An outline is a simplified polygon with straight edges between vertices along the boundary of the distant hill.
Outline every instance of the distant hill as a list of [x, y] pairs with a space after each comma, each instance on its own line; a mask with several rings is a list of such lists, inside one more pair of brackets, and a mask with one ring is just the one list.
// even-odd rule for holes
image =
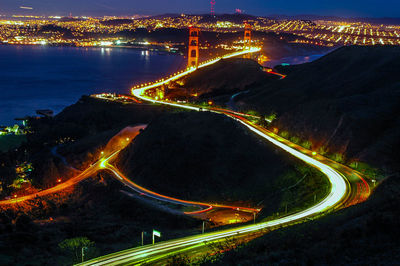
[[207, 14], [208, 15], [203, 15], [201, 21], [200, 19], [199, 23], [206, 23], [220, 21], [227, 21], [238, 24], [241, 24], [248, 20], [254, 20], [258, 17], [252, 16], [254, 15], [242, 14], [218, 14], [214, 16]]
[[111, 20], [100, 21], [101, 24], [108, 26], [117, 26], [126, 24], [130, 24], [134, 22], [133, 21], [132, 19], [109, 19]]
[[383, 17], [379, 18], [361, 17], [350, 17], [328, 16], [324, 16], [307, 14], [291, 16], [287, 15], [283, 15], [275, 14], [273, 15], [272, 15], [267, 16], [274, 19], [285, 20], [309, 20], [313, 21], [317, 20], [334, 21], [359, 22], [362, 22], [374, 24], [399, 25], [400, 23], [400, 17]]
[[54, 25], [49, 24], [47, 25], [43, 25], [40, 29], [37, 34], [40, 36], [44, 36], [50, 32], [57, 32], [61, 34], [62, 34], [63, 38], [72, 38], [73, 36], [72, 31], [69, 29]]

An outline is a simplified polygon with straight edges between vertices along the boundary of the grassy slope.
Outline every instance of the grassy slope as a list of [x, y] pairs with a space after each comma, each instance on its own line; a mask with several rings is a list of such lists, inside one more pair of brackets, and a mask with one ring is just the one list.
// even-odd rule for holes
[[399, 147], [400, 121], [400, 78], [398, 74], [400, 67], [400, 47], [344, 47], [312, 63], [279, 69], [289, 74], [286, 79], [258, 87], [251, 92], [242, 96], [242, 102], [267, 114], [273, 111], [278, 112], [278, 120], [274, 124], [282, 130], [286, 130], [303, 138], [312, 140], [316, 147], [323, 145], [327, 146], [334, 152], [344, 152], [350, 157], [360, 158], [381, 166], [399, 170], [400, 157], [394, 150], [387, 147]]

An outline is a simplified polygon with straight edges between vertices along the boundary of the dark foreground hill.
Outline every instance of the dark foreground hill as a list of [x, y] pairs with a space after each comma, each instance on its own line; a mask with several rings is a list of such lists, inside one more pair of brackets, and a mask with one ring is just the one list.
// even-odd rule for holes
[[396, 148], [400, 147], [400, 47], [347, 47], [341, 48], [314, 62], [302, 65], [282, 68], [279, 70], [288, 74], [286, 79], [261, 86], [244, 95], [240, 100], [246, 105], [256, 109], [265, 114], [276, 112], [278, 118], [273, 125], [284, 131], [288, 131], [290, 135], [310, 140], [313, 144], [313, 148], [327, 150], [331, 153], [343, 153], [349, 158], [365, 161], [380, 167], [399, 171], [400, 157]]
[[259, 201], [272, 192], [271, 188], [277, 177], [283, 174], [289, 164], [261, 145], [254, 137], [247, 135], [244, 130], [229, 119], [216, 114], [204, 113], [177, 113], [169, 115], [164, 115], [152, 122], [130, 147], [121, 154], [121, 167], [127, 175], [141, 185], [166, 195], [176, 196], [184, 199], [210, 201], [248, 200], [249, 191], [255, 201]]
[[[188, 200], [193, 200], [207, 202], [244, 202], [254, 206], [258, 204], [264, 207], [266, 213], [272, 210], [276, 211], [283, 205], [288, 204], [289, 210], [309, 203], [317, 190], [318, 197], [322, 197], [329, 187], [325, 178], [317, 174], [297, 161], [288, 159], [286, 154], [282, 153], [271, 145], [251, 134], [242, 126], [231, 119], [223, 116], [206, 112], [183, 112], [164, 115], [153, 121], [137, 139], [120, 154], [119, 167], [130, 178], [140, 185], [162, 194]], [[303, 182], [290, 191], [284, 189], [297, 183], [305, 175]]]

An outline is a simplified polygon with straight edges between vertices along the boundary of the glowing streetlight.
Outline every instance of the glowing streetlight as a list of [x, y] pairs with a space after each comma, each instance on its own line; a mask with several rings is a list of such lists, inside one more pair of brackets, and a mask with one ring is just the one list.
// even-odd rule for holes
[[155, 243], [155, 236], [160, 237], [161, 237], [161, 233], [158, 231], [153, 229], [152, 236], [152, 242], [153, 246]]
[[104, 159], [103, 158], [100, 162], [100, 168], [102, 169], [106, 168], [106, 164], [105, 166], [106, 160]]

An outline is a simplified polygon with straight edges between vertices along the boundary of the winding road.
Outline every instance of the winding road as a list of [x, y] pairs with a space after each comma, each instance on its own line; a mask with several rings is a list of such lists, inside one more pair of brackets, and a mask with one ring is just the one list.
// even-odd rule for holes
[[[152, 83], [134, 87], [132, 93], [139, 103], [144, 102], [166, 105], [196, 111], [207, 111], [225, 115], [238, 122], [262, 138], [291, 155], [314, 167], [326, 175], [331, 185], [331, 191], [324, 199], [308, 209], [276, 219], [219, 231], [161, 242], [156, 244], [130, 249], [100, 257], [78, 265], [127, 265], [147, 263], [162, 264], [172, 255], [179, 254], [188, 254], [192, 256], [203, 254], [208, 250], [208, 244], [217, 241], [227, 241], [228, 236], [238, 239], [250, 239], [269, 230], [302, 222], [315, 218], [335, 210], [365, 201], [371, 193], [369, 183], [357, 172], [350, 168], [315, 153], [291, 142], [251, 122], [256, 117], [220, 108], [207, 108], [167, 101], [161, 101], [146, 96], [147, 90], [156, 88], [172, 81], [177, 80], [197, 70], [192, 68], [175, 74], [168, 78]], [[110, 163], [118, 154], [133, 138], [121, 137], [122, 141], [114, 141], [113, 145], [119, 144], [106, 153], [95, 163], [75, 177], [48, 189], [29, 195], [1, 200], [0, 205], [7, 205], [34, 199], [40, 197], [59, 192], [78, 183], [102, 170], [109, 170], [115, 178], [131, 189], [148, 197], [184, 206], [195, 206], [200, 209], [186, 214], [191, 215], [209, 211], [214, 208], [225, 208], [256, 213], [259, 209], [247, 208], [186, 201], [162, 195], [144, 188], [136, 184], [124, 175]], [[222, 57], [228, 58], [242, 55], [246, 53], [259, 52], [257, 47], [250, 50], [235, 53]], [[218, 62], [221, 58], [205, 62], [198, 67], [201, 68]]]
[[[350, 168], [315, 153], [291, 142], [257, 125], [253, 124], [247, 115], [219, 108], [207, 108], [167, 101], [161, 101], [146, 96], [146, 91], [182, 77], [194, 71], [190, 70], [178, 74], [168, 79], [141, 86], [133, 87], [132, 92], [133, 96], [144, 102], [149, 102], [197, 111], [207, 111], [225, 115], [237, 121], [262, 138], [291, 155], [314, 167], [326, 175], [331, 185], [331, 190], [325, 198], [308, 209], [276, 219], [251, 225], [247, 225], [215, 232], [191, 236], [126, 250], [104, 256], [79, 264], [80, 265], [133, 265], [146, 263], [159, 264], [164, 264], [170, 256], [178, 254], [186, 254], [190, 256], [205, 254], [209, 243], [225, 241], [230, 237], [238, 239], [250, 239], [257, 235], [269, 230], [302, 222], [319, 217], [335, 210], [361, 202], [367, 199], [371, 192], [369, 184], [359, 173]], [[114, 175], [120, 175], [116, 171]], [[219, 61], [214, 59], [213, 63]]]

